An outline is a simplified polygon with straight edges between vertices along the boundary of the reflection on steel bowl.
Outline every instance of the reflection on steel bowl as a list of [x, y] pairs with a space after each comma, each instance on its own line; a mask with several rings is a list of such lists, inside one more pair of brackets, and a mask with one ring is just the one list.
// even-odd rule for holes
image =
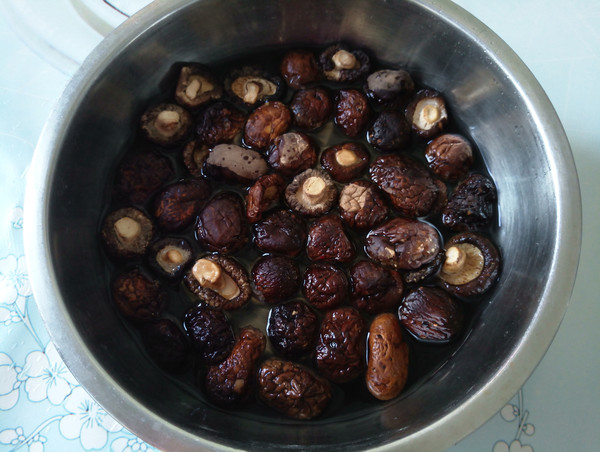
[[[538, 83], [511, 50], [485, 26], [449, 1], [405, 0], [367, 2], [355, 0], [309, 0], [302, 2], [218, 0], [157, 1], [119, 27], [90, 55], [67, 88], [40, 139], [29, 176], [26, 198], [26, 248], [30, 277], [38, 306], [54, 342], [75, 377], [108, 412], [135, 434], [159, 448], [169, 450], [257, 449], [366, 450], [440, 450], [452, 445], [491, 417], [522, 385], [546, 351], [562, 319], [574, 281], [580, 246], [581, 211], [577, 177], [570, 149], [559, 120]], [[347, 410], [332, 417], [310, 421], [279, 420], [252, 410], [221, 411], [157, 370], [149, 357], [145, 356], [109, 300], [110, 277], [103, 264], [98, 221], [105, 213], [107, 180], [132, 139], [140, 113], [162, 91], [164, 74], [178, 61], [201, 61], [208, 64], [281, 45], [320, 45], [341, 40], [371, 49], [380, 61], [404, 67], [421, 84], [443, 92], [452, 117], [470, 133], [498, 189], [500, 226], [493, 238], [503, 255], [503, 271], [491, 298], [481, 308], [468, 335], [453, 356], [395, 400], [375, 405], [350, 402]]]

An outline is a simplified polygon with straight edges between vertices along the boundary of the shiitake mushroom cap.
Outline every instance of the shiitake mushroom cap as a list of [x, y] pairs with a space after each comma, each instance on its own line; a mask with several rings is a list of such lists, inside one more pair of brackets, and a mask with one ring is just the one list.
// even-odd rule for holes
[[145, 213], [138, 209], [133, 207], [125, 207], [110, 212], [106, 217], [103, 224], [101, 232], [101, 236], [109, 255], [114, 258], [121, 259], [129, 259], [144, 255], [154, 235], [155, 231], [154, 225], [150, 219]]

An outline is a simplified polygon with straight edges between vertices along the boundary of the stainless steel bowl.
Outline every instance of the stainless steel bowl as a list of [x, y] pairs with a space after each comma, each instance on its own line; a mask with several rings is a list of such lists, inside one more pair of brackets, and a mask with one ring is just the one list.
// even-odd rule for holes
[[[578, 182], [570, 148], [558, 118], [538, 83], [516, 55], [486, 26], [449, 1], [419, 0], [307, 0], [301, 1], [184, 0], [157, 1], [118, 28], [87, 59], [66, 90], [41, 136], [28, 177], [26, 200], [26, 252], [35, 297], [52, 338], [73, 374], [100, 404], [130, 430], [160, 449], [181, 451], [224, 448], [263, 449], [360, 450], [371, 448], [428, 451], [446, 448], [478, 427], [514, 395], [541, 359], [559, 326], [572, 289], [580, 250], [581, 212]], [[307, 422], [269, 420], [213, 409], [162, 374], [145, 358], [109, 301], [108, 282], [98, 241], [98, 227], [110, 174], [131, 138], [141, 111], [160, 90], [162, 79], [174, 62], [196, 60], [209, 63], [277, 44], [322, 44], [342, 40], [372, 49], [380, 60], [404, 66], [421, 82], [443, 92], [457, 121], [465, 126], [478, 147], [498, 188], [500, 224], [496, 238], [504, 257], [503, 272], [497, 288], [483, 307], [469, 336], [452, 357], [398, 400], [330, 419]]]

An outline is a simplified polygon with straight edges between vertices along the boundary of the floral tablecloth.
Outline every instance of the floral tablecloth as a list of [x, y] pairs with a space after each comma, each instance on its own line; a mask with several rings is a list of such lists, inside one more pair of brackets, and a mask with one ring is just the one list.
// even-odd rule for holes
[[[600, 2], [577, 0], [566, 4], [557, 0], [508, 0], [501, 2], [479, 2], [475, 0], [456, 1], [489, 25], [522, 57], [546, 90], [566, 128], [579, 170], [584, 204], [584, 239], [581, 265], [571, 305], [557, 336], [547, 355], [527, 383], [503, 409], [479, 429], [452, 448], [453, 452], [485, 451], [502, 452], [561, 451], [600, 451], [600, 429], [595, 425], [600, 417], [600, 361], [596, 343], [600, 343], [600, 330], [597, 326], [600, 309], [597, 299], [600, 288], [598, 273], [600, 250], [596, 231], [600, 230], [600, 217], [597, 197], [600, 189], [597, 175], [600, 169], [600, 128], [598, 124], [600, 56]], [[23, 203], [27, 172], [39, 134], [53, 106], [78, 63], [77, 56], [62, 67], [33, 37], [14, 27], [15, 23], [0, 13], [0, 245], [0, 451], [28, 450], [33, 451], [145, 451], [154, 449], [122, 427], [86, 393], [63, 364], [38, 314], [29, 282], [23, 244]], [[91, 33], [78, 46], [84, 56], [102, 36]], [[66, 9], [70, 2], [56, 0]]]

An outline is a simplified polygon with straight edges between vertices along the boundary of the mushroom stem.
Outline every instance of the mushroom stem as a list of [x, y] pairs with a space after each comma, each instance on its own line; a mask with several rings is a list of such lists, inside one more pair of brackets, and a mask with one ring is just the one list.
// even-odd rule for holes
[[463, 269], [466, 262], [467, 257], [465, 252], [460, 248], [456, 246], [452, 246], [446, 250], [446, 257], [445, 261], [443, 265], [443, 269], [444, 273], [455, 274], [459, 272]]
[[440, 112], [436, 105], [426, 105], [422, 110], [421, 114], [424, 120], [424, 122], [429, 123], [433, 123], [439, 119], [440, 117]]
[[356, 58], [352, 53], [345, 50], [340, 50], [332, 56], [332, 61], [333, 61], [337, 69], [353, 69], [358, 67], [358, 62]]
[[339, 149], [335, 154], [336, 162], [340, 165], [345, 167], [354, 165], [360, 161], [357, 157], [355, 153], [350, 150], [346, 149]]
[[251, 104], [256, 102], [261, 91], [261, 85], [255, 81], [248, 81], [244, 87], [244, 94], [243, 98], [244, 102], [250, 103]]
[[141, 226], [138, 222], [133, 219], [126, 216], [121, 218], [114, 223], [114, 228], [116, 233], [119, 238], [125, 241], [131, 241], [138, 237], [141, 231]]
[[224, 298], [230, 300], [236, 297], [241, 293], [239, 287], [236, 283], [227, 273], [223, 272], [220, 266], [211, 260], [203, 258], [198, 260], [194, 265], [192, 269], [192, 273], [202, 287], [210, 289], [214, 291]]
[[171, 134], [176, 131], [180, 121], [180, 116], [178, 112], [170, 110], [163, 110], [157, 115], [155, 123], [157, 129], [166, 134]]
[[302, 195], [312, 203], [318, 203], [323, 196], [326, 186], [326, 182], [321, 178], [316, 176], [308, 177], [302, 186]]

